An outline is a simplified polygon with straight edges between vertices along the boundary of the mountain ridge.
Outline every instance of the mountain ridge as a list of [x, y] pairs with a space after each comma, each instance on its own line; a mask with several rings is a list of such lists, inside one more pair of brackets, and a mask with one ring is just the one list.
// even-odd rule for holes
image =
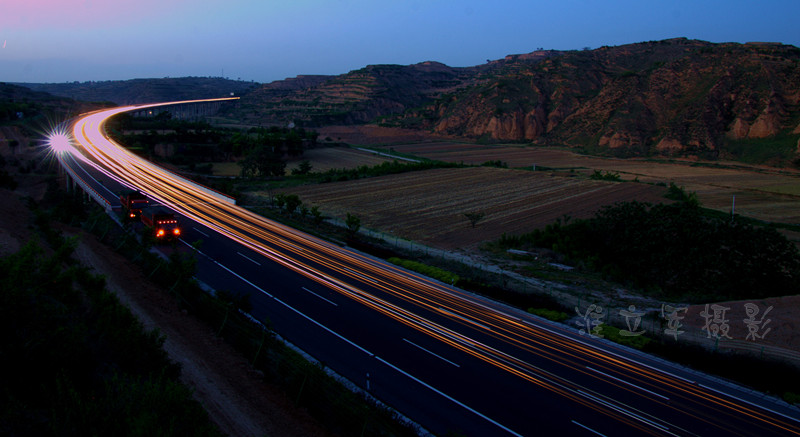
[[[115, 85], [124, 103], [222, 96], [234, 91], [241, 99], [224, 107], [224, 116], [252, 125], [294, 125], [309, 127], [374, 123], [487, 142], [523, 142], [546, 146], [567, 146], [591, 153], [624, 157], [657, 155], [709, 159], [734, 159], [780, 165], [792, 162], [800, 167], [800, 48], [778, 43], [717, 43], [680, 38], [570, 51], [543, 50], [511, 55], [471, 67], [451, 67], [433, 60], [410, 65], [374, 64], [339, 75], [303, 75], [263, 84], [208, 78], [165, 79], [94, 85], [66, 87], [57, 90], [73, 98], [109, 101]], [[34, 86], [35, 90], [48, 91], [47, 86]]]

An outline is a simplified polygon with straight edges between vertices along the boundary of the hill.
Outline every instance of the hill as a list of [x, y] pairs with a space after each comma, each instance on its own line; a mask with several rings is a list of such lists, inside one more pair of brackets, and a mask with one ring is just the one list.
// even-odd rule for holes
[[228, 96], [232, 93], [238, 95], [257, 85], [252, 82], [238, 81], [221, 78], [189, 77], [181, 78], [141, 79], [114, 81], [103, 81], [52, 83], [26, 83], [18, 84], [34, 90], [83, 101], [95, 101], [111, 102], [122, 105], [223, 97]]
[[0, 125], [29, 119], [33, 117], [47, 116], [54, 120], [60, 115], [80, 111], [87, 111], [91, 109], [95, 109], [97, 105], [90, 105], [67, 98], [55, 96], [45, 92], [35, 91], [23, 86], [0, 82]]
[[676, 156], [701, 159], [728, 159], [779, 166], [800, 165], [800, 48], [776, 43], [716, 43], [680, 38], [577, 51], [539, 51], [516, 55], [470, 67], [452, 67], [432, 61], [411, 65], [372, 65], [337, 76], [308, 75], [262, 84], [214, 78], [176, 78], [61, 84], [26, 84], [33, 89], [87, 101], [111, 101], [121, 104], [226, 96], [233, 92], [243, 98], [223, 108], [224, 117], [248, 125], [286, 125], [290, 123], [306, 127], [379, 123], [384, 126], [411, 128], [423, 132], [491, 142], [519, 142], [570, 147], [586, 153], [622, 157], [645, 156]]
[[792, 161], [799, 165], [798, 139], [800, 135], [800, 48], [776, 43], [714, 43], [678, 38], [578, 51], [542, 51], [510, 56], [478, 66], [457, 68], [434, 62], [411, 65], [373, 65], [338, 76], [305, 76], [263, 85], [244, 96], [232, 113], [252, 124], [283, 124], [294, 122], [309, 126], [378, 122], [385, 126], [407, 127], [443, 135], [480, 139], [487, 142], [514, 141], [548, 145], [566, 145], [590, 153], [623, 157], [660, 155], [694, 157], [704, 159], [732, 159], [783, 166]]
[[439, 99], [413, 116], [427, 121], [423, 126], [438, 133], [504, 141], [531, 141], [539, 144], [577, 146], [591, 152], [624, 156], [643, 156], [657, 154], [758, 160], [765, 147], [775, 162], [796, 158], [800, 126], [800, 50], [793, 46], [763, 43], [719, 44], [683, 39], [674, 39], [581, 51], [565, 52], [539, 63], [522, 66], [508, 64], [485, 82]]

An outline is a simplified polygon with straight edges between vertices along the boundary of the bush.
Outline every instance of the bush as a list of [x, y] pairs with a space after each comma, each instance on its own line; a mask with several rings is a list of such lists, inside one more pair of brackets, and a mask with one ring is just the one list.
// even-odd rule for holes
[[424, 264], [419, 262], [392, 257], [387, 260], [388, 262], [422, 274], [429, 277], [448, 284], [453, 284], [459, 281], [460, 277], [456, 274], [442, 269]]
[[552, 321], [558, 322], [562, 322], [568, 319], [569, 315], [564, 312], [546, 309], [538, 308], [529, 308], [528, 312], [548, 319]]
[[527, 245], [560, 251], [570, 261], [583, 264], [615, 280], [647, 290], [660, 291], [669, 299], [702, 301], [709, 300], [754, 298], [782, 295], [795, 288], [800, 278], [800, 253], [794, 245], [774, 229], [711, 216], [703, 212], [689, 197], [689, 201], [667, 205], [663, 204], [653, 205], [637, 202], [626, 202], [604, 207], [592, 218], [564, 224], [560, 221], [530, 233], [515, 237], [504, 236], [499, 240], [503, 247], [525, 249]]
[[652, 341], [651, 339], [643, 335], [629, 336], [623, 336], [620, 329], [610, 325], [604, 324], [599, 326], [601, 327], [600, 333], [602, 337], [614, 342], [637, 349], [642, 350], [646, 345]]
[[604, 173], [600, 170], [596, 170], [590, 175], [590, 179], [595, 180], [601, 180], [618, 182], [622, 180], [618, 172], [608, 172]]

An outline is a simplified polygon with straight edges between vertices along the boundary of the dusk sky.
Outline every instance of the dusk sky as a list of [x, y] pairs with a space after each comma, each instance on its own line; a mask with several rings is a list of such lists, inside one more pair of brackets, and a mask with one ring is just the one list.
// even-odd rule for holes
[[472, 66], [510, 54], [528, 53], [538, 48], [567, 50], [681, 37], [717, 42], [771, 41], [800, 46], [800, 0], [669, 0], [569, 0], [557, 1], [513, 0], [418, 0], [281, 0], [0, 0], [0, 82], [53, 82], [196, 76], [219, 76], [250, 81], [267, 82], [303, 74], [340, 74], [372, 64], [411, 64], [431, 60], [454, 66]]

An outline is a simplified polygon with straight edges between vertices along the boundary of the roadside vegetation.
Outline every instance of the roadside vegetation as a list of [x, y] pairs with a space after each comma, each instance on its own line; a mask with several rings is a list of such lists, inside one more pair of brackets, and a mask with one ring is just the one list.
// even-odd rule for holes
[[[511, 249], [536, 251], [541, 249], [557, 254], [559, 261], [578, 267], [574, 275], [601, 278], [633, 288], [653, 297], [675, 301], [709, 302], [727, 299], [744, 299], [786, 293], [800, 278], [800, 263], [796, 248], [772, 227], [738, 216], [734, 217], [702, 208], [696, 196], [670, 182], [665, 197], [674, 203], [622, 202], [602, 208], [593, 218], [573, 220], [564, 218], [527, 234], [502, 236], [493, 246], [504, 251]], [[333, 238], [407, 268], [468, 290], [500, 300], [554, 321], [568, 321], [572, 310], [550, 297], [513, 290], [506, 279], [446, 260], [410, 253], [358, 234], [361, 219], [350, 212], [343, 228], [328, 225], [318, 207], [304, 204], [297, 194], [270, 194], [269, 207], [261, 208], [261, 213], [320, 236]], [[656, 338], [620, 336], [618, 328], [606, 324], [601, 334], [607, 339], [734, 379], [791, 400], [800, 387], [781, 387], [773, 380], [761, 380], [752, 376], [756, 366], [766, 366], [746, 357], [736, 356], [738, 365], [732, 370], [716, 370], [729, 356], [693, 346], [667, 344]], [[317, 172], [306, 160], [288, 175], [265, 171], [242, 173], [248, 177], [231, 184], [251, 190], [260, 184], [272, 192], [291, 185], [336, 182], [442, 167], [458, 167], [462, 164], [423, 161], [419, 163], [387, 162], [379, 165]], [[622, 181], [619, 172], [594, 170], [587, 179], [614, 182]], [[788, 375], [793, 367], [778, 363], [766, 364], [774, 375]], [[508, 163], [499, 160], [486, 162], [481, 166], [507, 168]], [[484, 218], [480, 211], [472, 218], [464, 213], [473, 227]], [[725, 256], [718, 255], [721, 247]]]
[[[266, 383], [274, 385], [294, 401], [295, 406], [306, 410], [327, 429], [338, 435], [393, 436], [417, 435], [414, 427], [399, 420], [394, 412], [362, 394], [354, 392], [328, 373], [323, 364], [310, 362], [307, 358], [288, 346], [271, 331], [269, 320], [255, 320], [249, 313], [251, 306], [248, 297], [229, 290], [219, 290], [213, 295], [202, 289], [194, 279], [196, 261], [191, 252], [177, 250], [166, 260], [151, 252], [148, 241], [122, 229], [98, 207], [89, 207], [52, 186], [47, 198], [54, 199], [54, 207], [42, 216], [50, 220], [60, 219], [94, 234], [102, 242], [135, 263], [156, 284], [176, 300], [180, 307], [204, 322], [252, 363], [253, 367], [263, 373]], [[149, 410], [148, 398], [131, 399], [131, 409], [141, 408]], [[60, 235], [47, 225], [42, 232], [57, 240]], [[208, 435], [201, 432], [185, 431], [175, 433], [182, 435]], [[196, 427], [199, 420], [185, 419]], [[97, 414], [97, 410], [90, 410], [85, 415]], [[313, 223], [313, 216], [307, 215], [308, 223]], [[172, 398], [165, 396], [162, 402], [168, 402]], [[165, 435], [163, 431], [147, 433]], [[174, 421], [184, 417], [176, 414]], [[55, 362], [64, 358], [51, 357]], [[194, 246], [203, 246], [199, 240]], [[165, 419], [165, 424], [172, 423]]]
[[[74, 200], [56, 202], [50, 211], [36, 208], [36, 226], [41, 239], [30, 241], [16, 253], [0, 258], [0, 274], [3, 291], [0, 295], [0, 322], [3, 334], [0, 349], [5, 368], [0, 377], [3, 390], [0, 399], [0, 433], [7, 435], [183, 435], [222, 436], [200, 404], [192, 399], [191, 390], [179, 382], [180, 367], [169, 359], [162, 348], [164, 340], [157, 330], [147, 331], [125, 306], [105, 288], [105, 280], [77, 263], [73, 257], [76, 241], [65, 238], [51, 226], [51, 220], [78, 210]], [[71, 219], [89, 218], [84, 214], [76, 214]]]
[[186, 171], [210, 175], [213, 170], [213, 162], [237, 162], [241, 168], [241, 175], [248, 178], [284, 176], [287, 158], [302, 156], [304, 149], [316, 146], [318, 133], [300, 128], [283, 128], [279, 127], [239, 129], [214, 127], [203, 121], [194, 122], [172, 119], [168, 112], [161, 112], [152, 117], [134, 117], [126, 113], [115, 116], [109, 124], [109, 131], [116, 140], [130, 149], [151, 160], [161, 159]]
[[723, 218], [705, 213], [699, 206], [694, 195], [676, 194], [682, 191], [673, 187], [670, 191], [680, 201], [674, 203], [653, 205], [639, 202], [624, 202], [605, 207], [590, 219], [558, 221], [545, 227], [522, 235], [505, 235], [496, 243], [503, 249], [530, 250], [541, 247], [562, 254], [568, 262], [580, 267], [598, 272], [610, 280], [628, 285], [656, 297], [677, 301], [705, 302], [786, 295], [800, 283], [800, 253], [795, 245], [771, 227], [756, 226], [733, 218]]

